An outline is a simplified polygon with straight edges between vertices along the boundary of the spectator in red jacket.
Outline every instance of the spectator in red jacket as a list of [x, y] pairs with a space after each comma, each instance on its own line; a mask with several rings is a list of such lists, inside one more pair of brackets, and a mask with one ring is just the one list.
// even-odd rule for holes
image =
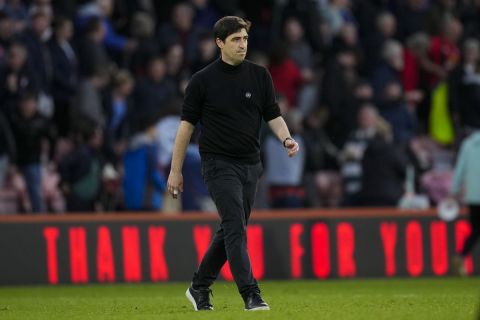
[[295, 63], [292, 59], [288, 57], [288, 51], [285, 44], [277, 44], [272, 51], [270, 57], [270, 63], [269, 70], [271, 74], [274, 85], [277, 91], [283, 94], [287, 97], [288, 101], [291, 106], [296, 106], [297, 102], [297, 96], [299, 89], [303, 83], [303, 79], [300, 68]]

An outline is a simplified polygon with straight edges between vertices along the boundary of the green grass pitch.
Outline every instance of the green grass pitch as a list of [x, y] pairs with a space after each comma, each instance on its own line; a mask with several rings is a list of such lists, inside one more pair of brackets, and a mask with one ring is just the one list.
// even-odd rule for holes
[[272, 311], [247, 312], [243, 311], [243, 304], [233, 283], [219, 282], [212, 287], [214, 294], [213, 300], [215, 311], [209, 312], [195, 312], [184, 294], [188, 283], [178, 283], [119, 285], [102, 285], [35, 287], [0, 287], [0, 319], [69, 319], [239, 319], [390, 319], [479, 319], [478, 311], [480, 304], [480, 277], [464, 279], [453, 278], [433, 279], [379, 279], [308, 281], [264, 281], [260, 283], [264, 298], [270, 305]]

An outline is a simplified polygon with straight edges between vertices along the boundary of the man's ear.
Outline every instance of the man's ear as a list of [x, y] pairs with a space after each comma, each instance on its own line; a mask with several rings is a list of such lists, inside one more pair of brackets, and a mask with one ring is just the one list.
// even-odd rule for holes
[[215, 41], [217, 46], [221, 49], [223, 48], [224, 44], [224, 43], [220, 38], [216, 38]]

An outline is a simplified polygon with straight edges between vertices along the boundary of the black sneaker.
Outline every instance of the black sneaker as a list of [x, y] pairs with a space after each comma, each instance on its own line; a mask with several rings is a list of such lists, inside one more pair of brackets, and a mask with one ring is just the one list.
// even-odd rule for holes
[[245, 311], [255, 311], [266, 310], [270, 310], [269, 305], [263, 300], [258, 292], [253, 292], [249, 294], [245, 300]]
[[189, 287], [186, 291], [186, 295], [187, 299], [191, 302], [195, 310], [195, 311], [204, 310], [214, 310], [213, 306], [210, 302], [210, 295], [214, 296], [213, 295], [211, 289], [202, 289], [196, 290], [191, 287]]

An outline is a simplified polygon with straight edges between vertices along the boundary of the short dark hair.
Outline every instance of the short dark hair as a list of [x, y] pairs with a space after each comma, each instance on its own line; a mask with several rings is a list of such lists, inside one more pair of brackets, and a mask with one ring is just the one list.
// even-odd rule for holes
[[63, 28], [66, 24], [71, 23], [71, 20], [68, 18], [64, 16], [56, 16], [52, 24], [54, 31], [57, 32]]
[[218, 38], [223, 41], [230, 35], [234, 33], [238, 32], [242, 29], [244, 29], [248, 32], [251, 26], [251, 22], [245, 19], [235, 16], [225, 16], [216, 22], [213, 29], [214, 33], [214, 39]]
[[89, 35], [94, 33], [101, 29], [102, 27], [103, 22], [102, 22], [101, 18], [97, 17], [91, 17], [87, 22], [84, 29], [85, 33]]

